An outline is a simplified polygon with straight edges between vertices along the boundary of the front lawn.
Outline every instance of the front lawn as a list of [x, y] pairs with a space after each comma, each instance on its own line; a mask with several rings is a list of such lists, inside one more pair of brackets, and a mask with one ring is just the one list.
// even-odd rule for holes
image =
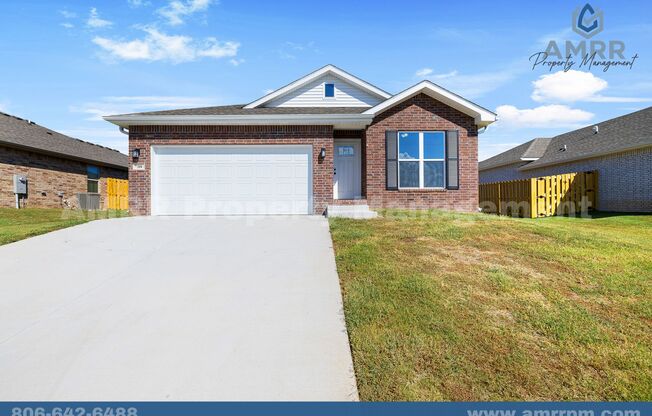
[[572, 218], [516, 219], [479, 214], [456, 214], [435, 211], [419, 215], [409, 212], [387, 211], [384, 218], [362, 221], [335, 218], [330, 221], [360, 396], [364, 400], [652, 400], [652, 216], [606, 216], [592, 219]]
[[91, 220], [127, 216], [126, 211], [103, 211], [89, 212], [54, 209], [28, 208], [24, 209], [0, 208], [0, 245], [16, 241], [33, 236], [68, 227], [84, 223]]

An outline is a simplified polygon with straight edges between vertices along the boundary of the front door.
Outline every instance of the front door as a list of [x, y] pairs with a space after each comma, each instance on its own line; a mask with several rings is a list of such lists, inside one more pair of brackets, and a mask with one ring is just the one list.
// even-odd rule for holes
[[361, 198], [361, 156], [360, 151], [361, 147], [359, 139], [352, 139], [348, 140], [335, 140], [334, 151], [334, 178], [333, 176], [334, 199], [357, 199]]

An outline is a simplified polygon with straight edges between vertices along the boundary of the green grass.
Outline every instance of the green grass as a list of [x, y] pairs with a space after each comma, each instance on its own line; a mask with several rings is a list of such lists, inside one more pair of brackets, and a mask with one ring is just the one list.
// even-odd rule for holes
[[75, 210], [29, 208], [25, 209], [0, 208], [0, 245], [9, 243], [37, 235], [64, 228], [84, 223], [96, 219], [100, 219], [127, 216], [126, 211], [118, 211], [112, 210], [108, 211], [86, 212]]
[[366, 221], [335, 219], [330, 221], [360, 396], [364, 400], [652, 400], [652, 215], [606, 216], [591, 219], [575, 218], [514, 219], [480, 214], [460, 214], [435, 211], [421, 214], [387, 210], [382, 218]]

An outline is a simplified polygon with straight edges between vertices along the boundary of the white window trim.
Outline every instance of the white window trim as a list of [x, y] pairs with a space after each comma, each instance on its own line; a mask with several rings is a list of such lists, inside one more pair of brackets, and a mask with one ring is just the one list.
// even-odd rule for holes
[[[322, 90], [323, 88], [323, 94], [322, 96], [323, 100], [332, 101], [336, 99], [336, 92], [335, 83], [333, 82], [324, 82], [323, 85]], [[333, 97], [327, 97], [326, 94], [326, 85], [329, 84], [333, 85]]]
[[[441, 190], [445, 189], [447, 171], [446, 173], [446, 138], [444, 131], [430, 130], [425, 131], [398, 131], [397, 134], [397, 171], [398, 189], [415, 190]], [[440, 159], [424, 158], [424, 133], [444, 133], [444, 158]], [[444, 186], [438, 187], [425, 187], [424, 184], [424, 162], [431, 162], [429, 161], [444, 162]], [[418, 159], [401, 159], [400, 142], [400, 135], [403, 133], [417, 133], [419, 138], [419, 155]], [[418, 162], [419, 172], [419, 187], [407, 187], [401, 186], [400, 175], [400, 162]]]

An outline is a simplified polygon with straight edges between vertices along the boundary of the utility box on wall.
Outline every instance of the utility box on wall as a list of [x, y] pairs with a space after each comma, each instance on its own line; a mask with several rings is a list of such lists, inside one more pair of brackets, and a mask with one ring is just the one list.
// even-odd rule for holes
[[13, 178], [14, 178], [14, 193], [17, 194], [22, 195], [26, 195], [27, 193], [27, 177], [23, 175], [19, 175], [15, 174]]

